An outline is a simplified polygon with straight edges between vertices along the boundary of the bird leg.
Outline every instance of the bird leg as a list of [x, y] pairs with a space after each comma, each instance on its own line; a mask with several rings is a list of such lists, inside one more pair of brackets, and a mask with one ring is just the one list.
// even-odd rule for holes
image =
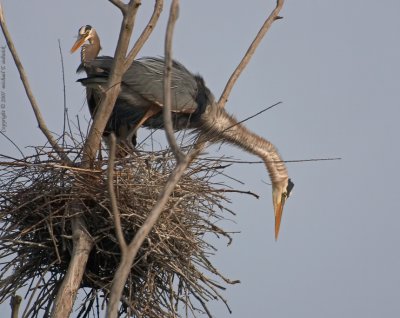
[[[146, 122], [146, 120], [155, 115], [159, 113], [162, 109], [160, 106], [156, 105], [151, 105], [147, 110], [143, 117], [140, 120], [129, 132], [126, 139], [129, 145], [130, 144], [133, 137], [136, 133], [139, 128]], [[134, 149], [134, 145], [132, 145], [133, 147]]]

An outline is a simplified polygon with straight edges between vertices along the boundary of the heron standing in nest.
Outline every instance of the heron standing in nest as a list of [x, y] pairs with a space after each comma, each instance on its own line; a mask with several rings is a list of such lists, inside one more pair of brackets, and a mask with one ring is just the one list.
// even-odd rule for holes
[[[202, 77], [191, 73], [179, 62], [173, 60], [171, 88], [171, 108], [174, 130], [193, 129], [199, 133], [203, 140], [211, 142], [227, 142], [261, 158], [266, 165], [272, 184], [272, 194], [275, 217], [275, 240], [278, 237], [283, 209], [285, 203], [294, 185], [288, 175], [287, 169], [277, 150], [272, 143], [250, 131], [222, 108], [218, 106], [213, 95], [206, 86]], [[163, 119], [164, 93], [163, 88], [164, 58], [145, 57], [134, 61], [122, 78], [121, 89], [103, 136], [107, 137], [112, 131], [116, 134], [118, 144], [128, 146], [133, 149], [136, 145], [136, 131], [142, 126], [150, 128], [163, 128]], [[102, 95], [101, 87], [107, 83], [113, 61], [112, 57], [98, 55], [101, 48], [99, 36], [93, 27], [87, 25], [80, 28], [78, 38], [71, 49], [72, 53], [81, 47], [81, 63], [77, 71], [85, 71], [89, 77], [79, 80], [87, 88], [87, 99], [90, 112], [93, 118]]]

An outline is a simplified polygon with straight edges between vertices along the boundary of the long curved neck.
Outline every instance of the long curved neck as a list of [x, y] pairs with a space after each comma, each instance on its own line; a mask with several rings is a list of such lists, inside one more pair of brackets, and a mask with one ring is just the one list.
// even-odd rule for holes
[[205, 131], [205, 135], [212, 141], [216, 142], [219, 141], [223, 142], [225, 141], [237, 146], [259, 157], [264, 161], [271, 179], [273, 183], [288, 179], [288, 175], [286, 167], [275, 146], [267, 140], [251, 132], [244, 125], [239, 124], [237, 120], [223, 109], [213, 105], [214, 110], [209, 114], [204, 114], [202, 131]]
[[86, 44], [82, 46], [81, 53], [81, 61], [83, 65], [95, 59], [98, 55], [101, 48], [100, 41], [100, 40], [96, 32], [94, 31], [93, 35], [89, 40], [89, 44]]

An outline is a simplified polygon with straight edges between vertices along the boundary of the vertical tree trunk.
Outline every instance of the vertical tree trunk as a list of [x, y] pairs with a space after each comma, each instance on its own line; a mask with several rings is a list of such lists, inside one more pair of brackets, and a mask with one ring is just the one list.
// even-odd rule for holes
[[[86, 227], [81, 217], [75, 217], [72, 221], [73, 243], [73, 248], [71, 258], [68, 269], [57, 295], [51, 315], [52, 318], [65, 318], [69, 316], [73, 308], [77, 293], [78, 292], [88, 259], [91, 250], [93, 246], [93, 240], [87, 232]], [[79, 208], [78, 204], [77, 208]]]

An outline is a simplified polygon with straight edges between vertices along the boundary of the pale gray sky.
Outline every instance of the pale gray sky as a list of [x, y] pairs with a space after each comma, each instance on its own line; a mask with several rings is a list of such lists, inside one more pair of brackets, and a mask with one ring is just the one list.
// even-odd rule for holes
[[[252, 130], [273, 142], [286, 160], [326, 157], [343, 157], [341, 161], [287, 164], [295, 186], [294, 192], [285, 209], [279, 241], [274, 241], [273, 228], [274, 220], [268, 176], [262, 165], [237, 165], [228, 170], [231, 175], [246, 182], [240, 189], [254, 191], [261, 195], [261, 199], [236, 195], [231, 196], [237, 216], [230, 228], [240, 231], [229, 248], [220, 241], [218, 253], [213, 259], [223, 273], [234, 279], [240, 279], [242, 283], [228, 288], [225, 294], [234, 313], [230, 316], [221, 302], [211, 305], [216, 317], [326, 317], [397, 317], [400, 312], [400, 234], [399, 173], [400, 151], [397, 143], [400, 93], [399, 1], [344, 0], [328, 1], [287, 1], [281, 15], [285, 18], [274, 24], [234, 89], [226, 109], [240, 118], [244, 118], [278, 101], [283, 101], [282, 105], [246, 123]], [[86, 107], [84, 89], [76, 82], [79, 54], [70, 55], [69, 50], [81, 25], [90, 24], [96, 28], [102, 40], [103, 54], [113, 55], [120, 23], [120, 13], [105, 0], [67, 1], [31, 0], [3, 0], [9, 28], [47, 123], [54, 132], [61, 132], [63, 99], [57, 38], [61, 40], [64, 56], [68, 108], [71, 115], [89, 116]], [[275, 1], [260, 1], [204, 0], [200, 1], [181, 1], [180, 17], [176, 29], [173, 55], [192, 71], [203, 75], [209, 88], [218, 96], [265, 17], [274, 6]], [[44, 139], [38, 129], [9, 52], [6, 52], [7, 135], [22, 147], [43, 143]], [[140, 55], [162, 55], [165, 26], [169, 4], [166, 0], [163, 19]], [[154, 1], [143, 1], [143, 7], [138, 16], [137, 30], [146, 23]], [[219, 151], [245, 160], [254, 158], [224, 144]], [[4, 138], [0, 138], [1, 153], [17, 154]], [[2, 316], [9, 312], [8, 303], [0, 306]], [[1, 35], [0, 46], [5, 44]]]

